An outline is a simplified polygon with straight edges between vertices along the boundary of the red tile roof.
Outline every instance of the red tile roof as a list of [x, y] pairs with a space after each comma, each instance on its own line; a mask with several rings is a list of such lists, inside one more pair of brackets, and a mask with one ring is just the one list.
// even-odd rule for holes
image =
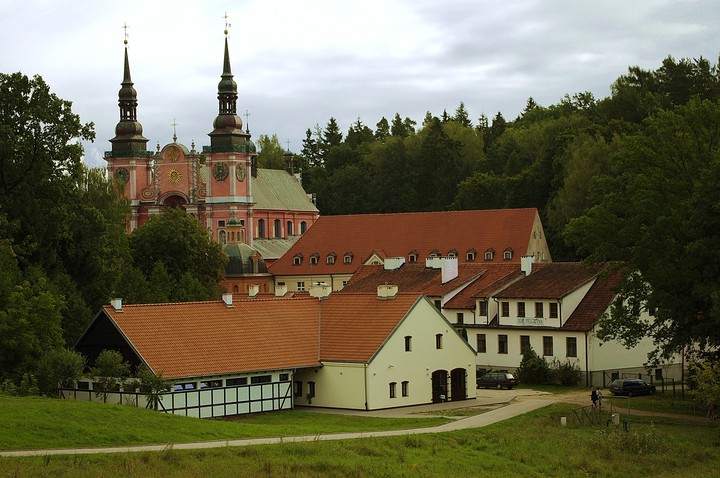
[[[309, 297], [302, 298], [269, 300], [255, 299], [235, 300], [232, 307], [227, 307], [222, 301], [161, 304], [123, 305], [121, 312], [115, 311], [112, 306], [103, 306], [103, 311], [115, 324], [143, 361], [154, 371], [170, 379], [315, 366], [320, 366], [320, 360], [337, 361], [369, 361], [422, 295], [417, 293], [401, 294], [391, 299], [378, 299], [376, 294], [336, 294], [322, 300]], [[318, 342], [322, 346], [318, 354]]]
[[579, 262], [567, 262], [565, 263], [555, 263], [533, 264], [531, 273], [496, 294], [495, 298], [538, 299], [561, 299], [584, 284], [592, 280], [598, 273], [598, 268], [589, 268]]
[[[461, 259], [470, 251], [475, 251], [478, 263], [482, 261], [486, 250], [491, 249], [495, 250], [494, 263], [503, 263], [503, 251], [510, 247], [514, 252], [512, 262], [519, 262], [521, 257], [527, 254], [538, 210], [532, 208], [518, 209], [381, 214], [334, 216], [321, 216], [283, 257], [269, 267], [269, 272], [276, 275], [351, 274], [375, 251], [386, 257], [408, 257], [412, 250], [417, 252], [417, 260], [423, 262], [434, 250], [444, 256], [454, 250]], [[293, 265], [293, 258], [299, 254], [303, 255], [301, 265]], [[326, 257], [334, 253], [337, 257], [334, 264], [327, 264]], [[343, 258], [348, 253], [354, 254], [351, 264], [345, 264]], [[317, 264], [310, 264], [310, 256], [318, 254]]]
[[443, 309], [475, 309], [475, 303], [477, 299], [487, 299], [493, 296], [500, 290], [523, 277], [525, 273], [521, 272], [519, 264], [489, 264], [484, 266], [484, 270], [482, 274], [469, 285], [444, 304]]
[[619, 285], [624, 272], [616, 270], [607, 274], [600, 275], [583, 299], [563, 326], [563, 330], [580, 331], [585, 332], [591, 330], [595, 324], [605, 313], [615, 297], [615, 288]]
[[226, 374], [244, 371], [270, 370], [315, 365], [319, 364], [316, 345], [318, 333], [316, 307], [316, 300], [273, 300], [236, 301], [230, 309], [222, 301], [163, 304], [123, 305], [122, 312], [117, 312], [109, 305], [102, 309], [117, 325], [141, 357], [156, 373], [162, 371], [165, 377], [172, 378]]

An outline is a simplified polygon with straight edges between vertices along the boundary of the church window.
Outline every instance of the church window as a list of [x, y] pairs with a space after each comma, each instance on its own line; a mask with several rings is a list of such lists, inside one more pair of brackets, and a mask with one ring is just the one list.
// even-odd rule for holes
[[218, 231], [218, 242], [221, 244], [225, 244], [226, 242], [226, 231], [222, 230]]
[[280, 219], [276, 219], [274, 222], [274, 236], [275, 238], [279, 238], [282, 236], [281, 223]]
[[288, 236], [292, 236], [293, 234], [293, 222], [291, 221], [287, 221], [287, 232]]
[[260, 238], [265, 238], [265, 220], [263, 219], [259, 219], [258, 222], [258, 232], [257, 237]]
[[301, 221], [300, 226], [300, 233], [303, 234], [307, 231], [307, 225], [306, 221]]

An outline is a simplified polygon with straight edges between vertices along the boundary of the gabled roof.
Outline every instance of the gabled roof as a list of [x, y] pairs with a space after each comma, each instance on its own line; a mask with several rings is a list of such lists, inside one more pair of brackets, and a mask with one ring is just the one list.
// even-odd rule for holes
[[320, 301], [322, 319], [321, 330], [321, 361], [343, 361], [368, 362], [377, 352], [395, 329], [408, 314], [414, 305], [422, 296], [417, 293], [398, 293], [394, 298], [385, 300], [377, 298], [376, 294], [344, 294], [333, 294], [327, 299]]
[[592, 280], [598, 273], [598, 268], [590, 268], [578, 262], [534, 264], [531, 273], [496, 294], [495, 297], [499, 299], [560, 299]]
[[519, 270], [519, 264], [510, 264], [502, 265], [462, 263], [458, 264], [458, 276], [442, 284], [442, 269], [427, 267], [421, 264], [405, 264], [394, 270], [385, 270], [383, 265], [378, 266], [364, 265], [352, 277], [340, 293], [350, 292], [359, 293], [374, 293], [379, 285], [388, 284], [397, 285], [400, 292], [419, 292], [432, 297], [442, 296], [458, 288], [466, 286], [485, 274], [488, 268], [495, 266], [505, 267], [515, 270]]
[[[270, 266], [269, 271], [277, 275], [351, 274], [374, 252], [381, 251], [385, 257], [407, 257], [411, 251], [418, 251], [418, 261], [424, 261], [435, 249], [445, 256], [450, 250], [456, 250], [461, 258], [469, 251], [484, 251], [491, 248], [502, 251], [509, 247], [516, 251], [511, 262], [519, 262], [522, 255], [528, 254], [536, 218], [539, 222], [536, 208], [516, 209], [380, 214], [333, 216], [321, 216], [282, 258]], [[293, 265], [293, 257], [301, 253], [306, 258], [315, 252], [323, 256], [338, 250], [353, 252], [354, 259], [349, 265], [337, 260], [335, 264], [328, 264], [324, 261], [311, 265], [309, 260], [304, 260], [298, 265]], [[490, 263], [504, 263], [502, 254], [496, 254]], [[482, 263], [484, 258], [480, 256], [475, 260]]]
[[108, 305], [102, 309], [76, 346], [80, 350], [115, 348], [130, 350], [156, 373], [162, 372], [165, 378], [173, 379], [318, 366], [324, 361], [368, 362], [374, 356], [422, 295], [418, 293], [400, 293], [390, 299], [379, 299], [376, 294], [336, 294], [321, 300], [311, 297], [284, 299], [248, 299], [234, 300], [231, 308], [222, 301], [154, 304], [124, 305], [120, 312]]
[[318, 213], [318, 210], [302, 187], [299, 180], [293, 175], [284, 170], [262, 169], [257, 169], [257, 177], [253, 179], [252, 188], [252, 193], [256, 210], [262, 209], [296, 211], [301, 211]]
[[607, 310], [616, 296], [615, 289], [619, 284], [623, 276], [623, 271], [616, 270], [607, 274], [600, 275], [583, 299], [563, 326], [564, 330], [587, 332], [593, 328], [595, 324], [603, 315]]
[[483, 273], [479, 277], [444, 304], [443, 309], [474, 309], [476, 300], [488, 299], [493, 296], [499, 291], [511, 283], [520, 279], [524, 274], [520, 269], [520, 264], [488, 264], [484, 266]]
[[103, 313], [112, 320], [144, 362], [157, 373], [162, 371], [165, 378], [175, 378], [226, 374], [247, 371], [270, 370], [318, 365], [317, 346], [318, 334], [316, 300], [279, 300], [235, 301], [232, 307], [226, 307], [223, 301], [161, 304], [123, 305], [121, 313], [108, 306], [103, 307]]

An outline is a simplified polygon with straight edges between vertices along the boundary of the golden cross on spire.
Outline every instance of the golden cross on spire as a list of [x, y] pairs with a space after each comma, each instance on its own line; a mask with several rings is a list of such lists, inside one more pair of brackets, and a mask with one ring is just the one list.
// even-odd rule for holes
[[176, 130], [176, 126], [179, 126], [174, 117], [173, 122], [171, 125], [173, 128], [173, 142], [176, 143], [177, 141]]
[[228, 33], [228, 30], [231, 25], [228, 21], [228, 16], [226, 11], [224, 15], [222, 18], [224, 18], [225, 22], [225, 28], [224, 33], [227, 37]]
[[286, 140], [287, 147], [287, 151], [290, 151], [290, 148], [289, 147], [291, 142], [290, 140]]
[[125, 22], [123, 26], [120, 28], [124, 29], [124, 44], [127, 45], [128, 43], [128, 33], [127, 29], [130, 27]]

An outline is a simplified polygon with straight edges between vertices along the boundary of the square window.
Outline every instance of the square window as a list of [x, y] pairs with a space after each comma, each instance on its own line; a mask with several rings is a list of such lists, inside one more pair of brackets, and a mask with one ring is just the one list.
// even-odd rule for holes
[[352, 256], [348, 255], [345, 255], [343, 259], [344, 264], [350, 264], [352, 261]]
[[558, 318], [558, 303], [553, 302], [549, 304], [549, 317], [552, 318]]
[[480, 301], [479, 304], [479, 315], [483, 317], [487, 317], [488, 315], [488, 302], [486, 301]]
[[523, 354], [530, 350], [531, 346], [530, 340], [530, 336], [526, 335], [521, 335], [520, 338], [520, 348], [521, 354]]
[[520, 317], [525, 317], [525, 302], [518, 302], [517, 305], [517, 316]]
[[542, 318], [544, 313], [544, 304], [541, 302], [536, 302], [535, 305], [535, 317], [538, 318]]
[[464, 313], [460, 312], [458, 312], [457, 315], [457, 324], [462, 325], [464, 324]]
[[301, 291], [299, 292], [305, 291], [305, 282], [303, 281], [298, 281], [296, 285], [297, 291]]

